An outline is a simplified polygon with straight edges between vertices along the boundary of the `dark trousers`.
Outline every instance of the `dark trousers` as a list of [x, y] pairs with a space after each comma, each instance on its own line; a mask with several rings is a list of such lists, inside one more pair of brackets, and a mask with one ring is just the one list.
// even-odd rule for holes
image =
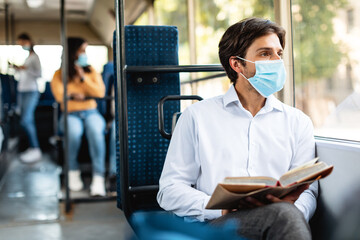
[[287, 203], [275, 203], [252, 209], [238, 210], [238, 211], [229, 213], [210, 222], [213, 225], [220, 226], [229, 220], [235, 221], [238, 225], [238, 233], [239, 235], [248, 239], [267, 239], [271, 240], [282, 239], [289, 239], [293, 240], [302, 239], [311, 239], [311, 232], [309, 226], [301, 212], [293, 204]]

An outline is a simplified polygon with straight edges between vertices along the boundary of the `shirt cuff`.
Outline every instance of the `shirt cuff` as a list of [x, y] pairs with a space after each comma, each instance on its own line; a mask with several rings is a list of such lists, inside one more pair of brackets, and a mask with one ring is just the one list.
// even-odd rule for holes
[[211, 210], [213, 209], [205, 209], [205, 208], [209, 201], [211, 197], [212, 196], [207, 196], [205, 199], [203, 209], [203, 219], [198, 219], [201, 221], [205, 221], [212, 220], [218, 218], [222, 216], [221, 209]]

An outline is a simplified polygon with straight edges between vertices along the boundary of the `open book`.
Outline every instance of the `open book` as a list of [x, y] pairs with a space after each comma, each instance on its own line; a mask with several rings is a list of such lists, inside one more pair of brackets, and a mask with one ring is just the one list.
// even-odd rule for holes
[[224, 179], [224, 181], [218, 184], [205, 209], [232, 209], [241, 208], [241, 199], [250, 196], [262, 201], [266, 201], [266, 195], [269, 194], [276, 196], [274, 197], [282, 198], [302, 185], [311, 183], [327, 176], [332, 172], [334, 166], [330, 166], [323, 162], [318, 162], [318, 157], [312, 160], [287, 172], [283, 175], [278, 180], [270, 177], [228, 177]]

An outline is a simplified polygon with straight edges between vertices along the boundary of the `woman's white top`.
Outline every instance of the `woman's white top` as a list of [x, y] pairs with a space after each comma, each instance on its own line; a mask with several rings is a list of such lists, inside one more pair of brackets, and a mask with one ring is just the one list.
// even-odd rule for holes
[[38, 91], [37, 79], [41, 77], [41, 66], [39, 58], [37, 54], [33, 52], [28, 57], [25, 61], [24, 65], [26, 69], [23, 69], [19, 70], [20, 76], [19, 78], [18, 89], [19, 92]]

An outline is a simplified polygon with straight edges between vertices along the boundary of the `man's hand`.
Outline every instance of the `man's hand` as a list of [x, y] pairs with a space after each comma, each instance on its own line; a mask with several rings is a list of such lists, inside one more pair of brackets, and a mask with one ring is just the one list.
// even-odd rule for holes
[[310, 184], [306, 184], [299, 187], [289, 194], [284, 197], [285, 198], [280, 199], [271, 195], [269, 195], [268, 194], [267, 199], [273, 203], [280, 202], [288, 202], [294, 204], [295, 202], [304, 191], [309, 188]]
[[237, 211], [237, 209], [222, 209], [222, 216], [223, 216], [231, 212]]
[[308, 184], [306, 184], [299, 187], [281, 199], [269, 194], [265, 197], [268, 201], [268, 203], [265, 203], [260, 201], [256, 199], [251, 197], [247, 197], [245, 200], [247, 204], [246, 207], [253, 208], [262, 206], [266, 205], [270, 203], [284, 202], [288, 202], [294, 204], [294, 203], [299, 197], [301, 193], [308, 189], [310, 185]]

